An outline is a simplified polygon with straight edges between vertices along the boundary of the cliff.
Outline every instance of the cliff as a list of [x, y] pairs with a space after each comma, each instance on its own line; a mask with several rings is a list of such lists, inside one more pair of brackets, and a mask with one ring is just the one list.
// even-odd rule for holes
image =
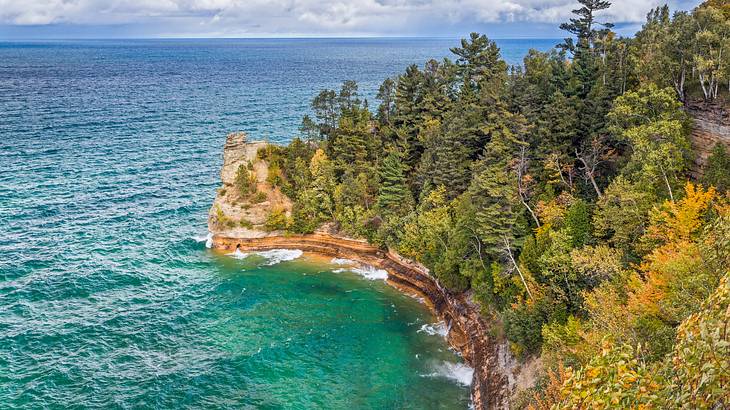
[[[236, 237], [258, 237], [281, 234], [280, 232], [265, 232], [264, 227], [267, 217], [272, 209], [282, 209], [288, 216], [291, 211], [291, 201], [277, 188], [273, 187], [267, 182], [268, 174], [268, 164], [258, 156], [258, 151], [266, 147], [268, 143], [260, 141], [247, 142], [246, 133], [238, 132], [227, 135], [223, 156], [223, 164], [221, 170], [221, 185], [209, 212], [208, 221], [209, 231], [214, 234], [220, 234], [224, 233]], [[247, 185], [243, 191], [241, 184]]]
[[[258, 159], [256, 153], [267, 145], [261, 142], [247, 142], [243, 133], [228, 135], [224, 152], [224, 162], [221, 174], [223, 186], [219, 191], [209, 213], [209, 229], [212, 234], [212, 248], [227, 252], [293, 248], [325, 255], [353, 260], [385, 270], [389, 273], [387, 282], [403, 292], [422, 297], [434, 314], [448, 325], [447, 341], [474, 370], [471, 388], [474, 409], [508, 409], [511, 398], [518, 384], [523, 384], [524, 375], [519, 375], [519, 366], [512, 356], [505, 340], [492, 329], [492, 324], [481, 314], [479, 306], [469, 300], [468, 295], [454, 293], [442, 287], [426, 268], [403, 258], [391, 251], [385, 251], [362, 241], [338, 236], [324, 231], [306, 235], [286, 235], [282, 232], [266, 232], [263, 228], [265, 217], [274, 207], [281, 207], [287, 212], [291, 212], [291, 202], [283, 194], [266, 183], [266, 162]], [[249, 170], [251, 178], [257, 180], [257, 190], [266, 194], [267, 200], [256, 204], [249, 197], [236, 193], [236, 174], [242, 165]], [[244, 221], [245, 228], [239, 221]]]
[[688, 105], [687, 110], [693, 120], [693, 126], [690, 138], [693, 151], [695, 156], [691, 168], [692, 177], [698, 178], [702, 176], [703, 169], [712, 150], [717, 143], [723, 144], [730, 150], [730, 110], [727, 105], [719, 104], [705, 104], [696, 103]]

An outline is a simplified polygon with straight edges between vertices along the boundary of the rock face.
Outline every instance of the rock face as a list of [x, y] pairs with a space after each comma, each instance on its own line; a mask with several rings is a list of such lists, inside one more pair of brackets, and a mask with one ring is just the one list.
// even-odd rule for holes
[[[267, 146], [264, 142], [247, 142], [244, 133], [234, 133], [227, 136], [221, 177], [223, 186], [219, 191], [209, 213], [209, 229], [212, 234], [212, 248], [227, 252], [294, 248], [315, 253], [354, 260], [385, 270], [389, 273], [388, 283], [406, 293], [422, 297], [435, 314], [447, 324], [449, 329], [447, 339], [450, 345], [457, 350], [474, 370], [472, 386], [472, 398], [475, 409], [507, 409], [518, 381], [518, 365], [512, 356], [505, 340], [499, 337], [481, 313], [479, 306], [471, 302], [467, 295], [453, 293], [442, 287], [426, 268], [403, 258], [393, 252], [380, 249], [363, 241], [337, 236], [334, 228], [324, 225], [318, 233], [306, 235], [288, 235], [283, 232], [267, 232], [262, 228], [267, 214], [274, 208], [278, 207], [290, 213], [292, 204], [287, 197], [266, 182], [268, 166], [265, 161], [258, 158], [257, 152]], [[256, 190], [266, 194], [266, 201], [256, 203], [248, 196], [240, 195], [235, 184], [237, 174], [242, 165], [256, 178]], [[247, 226], [240, 226], [243, 220]]]
[[[270, 210], [278, 208], [283, 210], [287, 214], [291, 212], [291, 202], [278, 188], [274, 188], [267, 182], [268, 172], [268, 164], [258, 157], [258, 151], [265, 148], [268, 144], [260, 141], [247, 142], [246, 134], [242, 132], [228, 134], [223, 153], [223, 165], [221, 169], [221, 178], [222, 186], [219, 190], [209, 212], [208, 223], [209, 231], [214, 234], [224, 234], [236, 237], [258, 237], [278, 234], [277, 232], [267, 233], [263, 228]], [[255, 179], [255, 191], [244, 195], [236, 185], [236, 178], [241, 168]]]
[[692, 132], [690, 137], [693, 151], [695, 155], [695, 159], [691, 166], [691, 172], [693, 177], [698, 178], [702, 176], [703, 169], [712, 150], [717, 143], [723, 144], [730, 150], [730, 111], [727, 106], [719, 105], [692, 104], [686, 109], [692, 117], [694, 121]]

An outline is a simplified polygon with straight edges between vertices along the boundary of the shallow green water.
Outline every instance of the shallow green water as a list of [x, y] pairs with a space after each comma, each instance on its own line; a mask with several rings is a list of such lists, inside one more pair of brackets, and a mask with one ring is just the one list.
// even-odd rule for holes
[[240, 259], [206, 250], [201, 243], [186, 241], [181, 248], [182, 260], [153, 278], [96, 279], [117, 284], [104, 291], [57, 300], [45, 297], [17, 304], [2, 320], [4, 334], [0, 366], [2, 407], [79, 407], [168, 408], [172, 407], [331, 408], [464, 408], [468, 406], [468, 388], [461, 383], [468, 382], [468, 370], [458, 365], [458, 358], [446, 348], [443, 338], [426, 325], [434, 320], [423, 305], [387, 286], [382, 279], [372, 279], [306, 254], [293, 261], [275, 262], [297, 256], [296, 250]]

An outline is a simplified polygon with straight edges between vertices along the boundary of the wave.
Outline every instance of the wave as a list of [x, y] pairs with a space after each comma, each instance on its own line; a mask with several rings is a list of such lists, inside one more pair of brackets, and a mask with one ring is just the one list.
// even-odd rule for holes
[[369, 265], [359, 266], [355, 267], [343, 268], [333, 270], [334, 273], [351, 272], [355, 273], [369, 280], [386, 280], [388, 277], [388, 272], [382, 269], [378, 269], [374, 267]]
[[339, 258], [333, 258], [331, 261], [332, 264], [339, 265], [356, 265], [358, 264], [354, 261], [349, 259]]
[[282, 262], [289, 261], [297, 259], [303, 255], [303, 251], [298, 249], [273, 249], [275, 250], [263, 251], [255, 252], [256, 255], [263, 257], [267, 260], [266, 266], [274, 265]]
[[276, 249], [264, 251], [248, 252], [243, 252], [237, 248], [234, 252], [227, 254], [237, 259], [246, 259], [252, 256], [258, 256], [263, 258], [267, 261], [262, 266], [272, 266], [280, 263], [297, 259], [303, 255], [303, 251], [298, 249]]
[[206, 236], [199, 236], [197, 235], [192, 237], [191, 239], [195, 240], [197, 242], [205, 242], [206, 249], [207, 248], [211, 248], [212, 246], [213, 241], [212, 240], [213, 234], [209, 232]]
[[444, 337], [448, 336], [449, 329], [444, 321], [441, 321], [436, 323], [430, 324], [426, 324], [422, 325], [420, 329], [417, 331], [418, 333], [423, 332], [427, 333], [429, 335], [438, 335]]
[[432, 367], [434, 372], [421, 375], [423, 377], [440, 377], [450, 379], [463, 386], [470, 386], [472, 382], [474, 370], [466, 364], [462, 363], [443, 362]]

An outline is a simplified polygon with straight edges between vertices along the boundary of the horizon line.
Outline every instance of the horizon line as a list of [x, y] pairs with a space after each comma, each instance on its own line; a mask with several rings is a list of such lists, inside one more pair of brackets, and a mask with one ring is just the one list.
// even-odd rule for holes
[[[121, 40], [268, 40], [297, 40], [330, 39], [328, 40], [339, 39], [345, 40], [352, 39], [423, 39], [450, 40], [468, 38], [463, 35], [447, 36], [408, 36], [404, 35], [400, 36], [359, 35], [347, 36], [338, 35], [336, 36], [323, 36], [311, 35], [293, 36], [261, 36], [239, 37], [207, 37], [161, 36], [139, 37], [50, 37], [46, 38], [38, 37], [22, 37], [0, 38], [0, 42], [27, 41], [68, 41], [91, 40], [98, 41]], [[505, 37], [503, 36], [495, 37], [487, 36], [490, 40], [563, 40], [565, 37]]]

